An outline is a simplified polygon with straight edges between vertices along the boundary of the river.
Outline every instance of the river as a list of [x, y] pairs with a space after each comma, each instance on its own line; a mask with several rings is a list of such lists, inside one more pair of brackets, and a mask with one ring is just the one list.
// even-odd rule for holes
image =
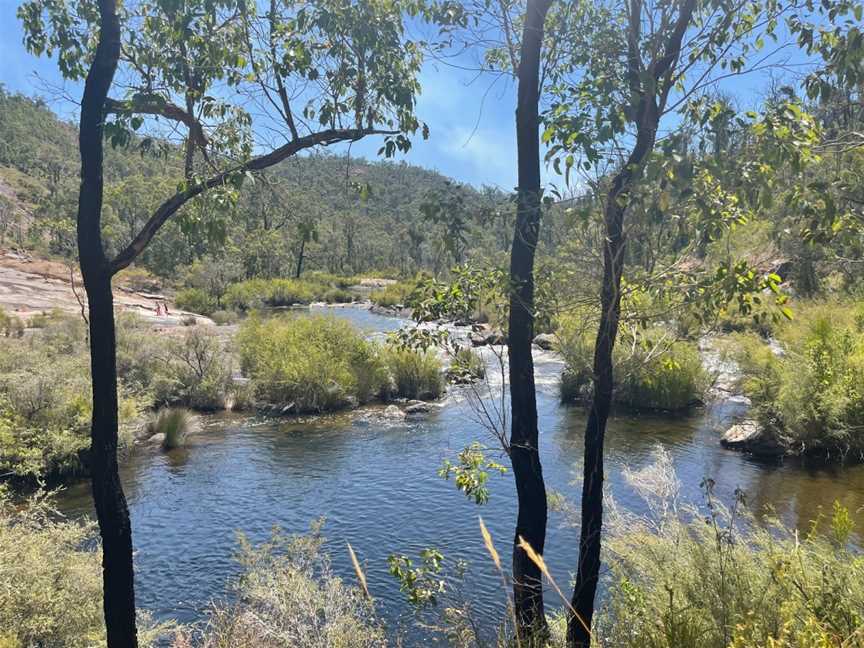
[[[470, 561], [466, 584], [479, 618], [494, 626], [504, 600], [500, 580], [484, 550], [476, 519], [482, 515], [502, 555], [507, 556], [515, 519], [515, 490], [511, 473], [490, 476], [491, 501], [480, 508], [435, 474], [442, 462], [475, 440], [494, 448], [495, 442], [477, 421], [470, 399], [454, 388], [442, 404], [418, 420], [386, 420], [381, 408], [295, 420], [265, 420], [233, 413], [207, 417], [201, 431], [189, 439], [186, 447], [168, 453], [140, 449], [122, 464], [121, 473], [131, 512], [136, 556], [138, 606], [152, 611], [157, 618], [193, 622], [203, 619], [207, 604], [226, 595], [228, 581], [239, 572], [233, 558], [238, 530], [257, 542], [266, 539], [275, 524], [290, 532], [304, 532], [313, 519], [323, 516], [335, 571], [346, 578], [354, 578], [345, 543], [349, 541], [366, 567], [369, 587], [383, 615], [395, 628], [408, 612], [393, 578], [388, 574], [386, 558], [393, 551], [413, 555], [426, 546], [437, 546], [446, 556]], [[670, 454], [687, 500], [700, 501], [700, 484], [705, 477], [715, 479], [717, 496], [729, 503], [736, 488], [741, 488], [756, 511], [770, 504], [786, 523], [804, 529], [822, 506], [827, 512], [836, 498], [854, 511], [864, 504], [864, 466], [829, 467], [792, 462], [770, 465], [721, 448], [717, 439], [730, 420], [744, 413], [744, 404], [726, 401], [681, 417], [615, 415], [607, 433], [607, 476], [615, 499], [624, 507], [639, 511], [643, 505], [620, 474], [625, 466], [637, 469], [652, 463], [658, 443]], [[562, 363], [552, 353], [536, 351], [542, 458], [547, 486], [578, 503], [579, 487], [573, 483], [579, 472], [585, 416], [582, 408], [559, 405], [556, 386]], [[576, 564], [578, 535], [561, 514], [551, 513], [545, 556], [557, 580], [565, 587]], [[394, 330], [404, 323], [357, 308], [326, 309], [371, 333]], [[93, 514], [87, 483], [66, 488], [58, 503], [70, 515]]]

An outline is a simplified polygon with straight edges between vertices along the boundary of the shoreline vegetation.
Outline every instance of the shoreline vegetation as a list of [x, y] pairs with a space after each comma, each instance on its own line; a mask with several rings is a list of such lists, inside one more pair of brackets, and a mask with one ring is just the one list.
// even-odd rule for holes
[[[331, 412], [373, 402], [388, 403], [440, 399], [445, 389], [445, 367], [435, 353], [398, 347], [393, 343], [366, 340], [350, 323], [332, 316], [296, 314], [290, 316], [249, 314], [232, 335], [209, 325], [181, 326], [155, 334], [150, 324], [126, 312], [117, 321], [121, 453], [129, 452], [135, 444], [165, 440], [166, 448], [180, 444], [195, 421], [185, 419], [184, 410], [206, 413], [224, 410], [255, 410], [271, 416]], [[85, 331], [81, 318], [55, 311], [27, 324], [27, 330], [0, 338], [0, 479], [18, 483], [57, 483], [86, 476], [88, 469], [90, 399]]]

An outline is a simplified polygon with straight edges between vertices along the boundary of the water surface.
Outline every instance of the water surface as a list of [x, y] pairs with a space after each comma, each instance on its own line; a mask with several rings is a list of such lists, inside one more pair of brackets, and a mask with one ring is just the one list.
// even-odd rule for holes
[[[468, 587], [479, 617], [494, 627], [503, 599], [500, 581], [483, 547], [476, 517], [481, 513], [502, 555], [507, 555], [515, 521], [515, 491], [511, 474], [490, 477], [491, 500], [479, 508], [435, 473], [441, 462], [475, 440], [494, 447], [495, 442], [479, 423], [470, 399], [456, 391], [424, 418], [414, 421], [393, 421], [380, 417], [381, 409], [294, 420], [270, 421], [235, 415], [213, 416], [185, 448], [167, 453], [148, 449], [139, 451], [122, 465], [122, 476], [130, 506], [136, 554], [138, 604], [160, 617], [189, 622], [200, 620], [209, 601], [225, 595], [227, 581], [238, 572], [233, 558], [238, 530], [257, 541], [266, 539], [275, 524], [290, 532], [305, 532], [311, 522], [322, 515], [336, 572], [354, 578], [344, 543], [350, 542], [365, 565], [371, 591], [394, 626], [408, 612], [395, 582], [387, 572], [387, 554], [399, 552], [411, 555], [428, 546], [438, 547], [449, 557], [469, 560]], [[787, 523], [801, 528], [836, 499], [854, 510], [864, 505], [864, 468], [765, 464], [719, 447], [719, 433], [745, 411], [743, 405], [728, 402], [682, 417], [616, 415], [610, 422], [607, 440], [607, 474], [615, 499], [624, 507], [641, 511], [642, 503], [620, 475], [624, 466], [637, 469], [651, 463], [658, 443], [670, 453], [687, 499], [700, 500], [700, 482], [707, 476], [717, 481], [717, 496], [728, 502], [738, 487], [757, 510], [770, 504]], [[556, 380], [562, 366], [553, 354], [536, 353], [542, 458], [547, 486], [577, 502], [580, 488], [573, 483], [579, 472], [585, 419], [583, 409], [558, 404]], [[578, 534], [561, 515], [552, 514], [545, 556], [559, 582], [566, 585], [576, 562]], [[395, 330], [401, 322], [352, 307], [326, 310], [349, 319], [368, 332]], [[60, 504], [70, 514], [93, 513], [87, 484], [78, 484], [65, 491]]]

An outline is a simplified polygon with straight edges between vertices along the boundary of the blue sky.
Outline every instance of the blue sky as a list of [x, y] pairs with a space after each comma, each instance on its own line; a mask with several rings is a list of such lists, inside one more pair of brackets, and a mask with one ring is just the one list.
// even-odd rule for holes
[[[488, 184], [509, 191], [516, 185], [516, 176], [514, 110], [515, 106], [515, 85], [508, 79], [483, 76], [444, 64], [429, 62], [421, 73], [422, 94], [418, 106], [418, 116], [430, 126], [431, 136], [427, 142], [416, 136], [413, 148], [404, 158], [411, 163], [437, 170], [460, 181], [477, 185]], [[22, 43], [22, 31], [15, 14], [20, 0], [0, 0], [0, 80], [8, 89], [30, 95], [45, 95], [40, 78], [54, 85], [63, 85], [54, 60], [34, 57], [27, 53]], [[749, 109], [766, 90], [766, 77], [757, 74], [730, 79], [721, 84], [722, 90], [738, 97], [739, 109]], [[352, 145], [352, 154], [372, 158], [376, 156], [381, 140], [371, 139]], [[74, 105], [54, 102], [51, 106], [66, 119], [75, 119]], [[66, 84], [66, 91], [71, 96], [80, 96], [80, 86]], [[560, 185], [562, 181], [547, 170], [545, 179]]]

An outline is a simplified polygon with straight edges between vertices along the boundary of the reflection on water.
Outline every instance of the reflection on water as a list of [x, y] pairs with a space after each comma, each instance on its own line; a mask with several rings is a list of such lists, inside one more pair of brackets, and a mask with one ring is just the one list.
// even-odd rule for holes
[[[356, 412], [294, 421], [268, 422], [235, 415], [213, 416], [185, 448], [166, 453], [153, 449], [143, 450], [123, 464], [122, 473], [133, 520], [139, 604], [162, 618], [200, 619], [207, 602], [226, 593], [226, 581], [237, 572], [232, 558], [238, 530], [262, 541], [276, 524], [291, 532], [303, 532], [312, 520], [323, 516], [336, 571], [354, 578], [344, 543], [349, 540], [366, 565], [369, 587], [391, 622], [406, 612], [394, 580], [387, 573], [386, 556], [393, 552], [412, 554], [427, 546], [438, 546], [446, 555], [470, 560], [468, 591], [473, 593], [478, 617], [493, 623], [503, 601], [500, 582], [484, 550], [476, 519], [481, 511], [501, 553], [507, 553], [515, 519], [515, 491], [510, 474], [490, 477], [492, 498], [481, 510], [435, 474], [442, 461], [474, 440], [495, 443], [475, 421], [468, 400], [455, 395], [420, 421], [384, 421], [374, 416], [358, 421]], [[743, 413], [740, 405], [723, 404], [687, 417], [617, 416], [610, 421], [607, 445], [608, 477], [614, 496], [623, 506], [640, 511], [641, 503], [621, 477], [623, 465], [638, 469], [652, 462], [652, 449], [660, 443], [671, 455], [688, 499], [699, 501], [699, 484], [706, 475], [717, 481], [717, 495], [728, 502], [740, 487], [757, 510], [772, 506], [784, 521], [802, 528], [836, 498], [854, 511], [864, 504], [864, 467], [765, 465], [719, 447], [718, 436], [730, 419]], [[580, 490], [574, 484], [582, 454], [583, 410], [558, 405], [554, 378], [561, 366], [551, 355], [538, 356], [541, 447], [547, 485], [576, 501]], [[578, 533], [552, 514], [546, 556], [558, 581], [566, 584], [576, 561]], [[79, 483], [66, 491], [60, 505], [71, 514], [91, 512], [88, 485]], [[399, 324], [358, 309], [334, 309], [339, 317], [362, 318], [367, 330], [393, 329]]]

